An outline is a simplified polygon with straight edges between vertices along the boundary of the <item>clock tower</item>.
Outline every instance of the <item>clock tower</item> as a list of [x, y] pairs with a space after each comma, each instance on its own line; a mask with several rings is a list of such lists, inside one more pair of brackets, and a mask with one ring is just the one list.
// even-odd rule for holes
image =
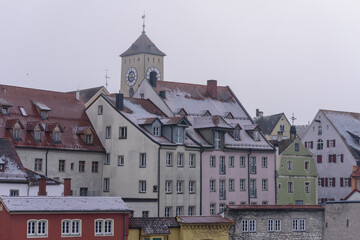
[[122, 63], [121, 64], [121, 87], [120, 92], [125, 95], [123, 96], [132, 97], [135, 92], [142, 81], [147, 80], [152, 84], [156, 84], [156, 81], [164, 80], [164, 56], [166, 56], [163, 52], [158, 49], [155, 45], [148, 37], [145, 33], [144, 24], [142, 33], [138, 39], [132, 44], [130, 48], [120, 55]]

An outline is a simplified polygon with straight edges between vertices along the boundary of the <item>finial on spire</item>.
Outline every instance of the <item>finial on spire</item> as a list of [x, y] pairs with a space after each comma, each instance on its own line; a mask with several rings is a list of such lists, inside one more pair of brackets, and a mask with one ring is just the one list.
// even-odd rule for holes
[[106, 90], [108, 87], [108, 79], [110, 79], [110, 77], [108, 75], [108, 69], [105, 69], [106, 74], [105, 77], [105, 81], [106, 81], [105, 86]]
[[143, 22], [143, 26], [142, 24], [143, 29], [142, 33], [145, 34], [145, 10], [144, 13], [142, 16]]

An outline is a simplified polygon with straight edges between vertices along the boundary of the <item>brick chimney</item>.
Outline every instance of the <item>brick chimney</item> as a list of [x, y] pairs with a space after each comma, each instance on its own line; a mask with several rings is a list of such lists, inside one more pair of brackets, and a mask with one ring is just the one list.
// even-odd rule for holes
[[116, 93], [116, 108], [120, 110], [121, 111], [122, 111], [124, 106], [123, 99], [123, 94], [118, 93], [117, 95]]
[[71, 193], [71, 178], [64, 178], [64, 196], [69, 196], [73, 195]]
[[212, 98], [216, 99], [217, 97], [217, 80], [208, 80], [207, 83], [207, 91], [211, 98]]
[[45, 177], [41, 177], [39, 180], [39, 189], [38, 196], [45, 196], [47, 195], [46, 188], [46, 179]]

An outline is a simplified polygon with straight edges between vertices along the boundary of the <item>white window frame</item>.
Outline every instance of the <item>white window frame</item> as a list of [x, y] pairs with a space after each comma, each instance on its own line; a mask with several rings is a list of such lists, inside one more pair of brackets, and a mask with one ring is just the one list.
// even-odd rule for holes
[[311, 192], [311, 186], [310, 182], [305, 182], [304, 185], [305, 189], [304, 190], [306, 194], [312, 193]]
[[256, 220], [254, 219], [250, 219], [249, 222], [249, 232], [256, 232]]
[[209, 184], [209, 191], [212, 192], [216, 192], [216, 180], [214, 179], [210, 179]]
[[112, 219], [95, 219], [94, 222], [94, 236], [113, 236], [114, 234], [114, 220]]
[[105, 139], [111, 139], [111, 126], [106, 126], [105, 137]]
[[246, 179], [240, 179], [240, 191], [246, 191]]
[[275, 232], [281, 232], [281, 219], [275, 219]]
[[262, 179], [262, 191], [268, 191], [268, 180], [266, 179]]
[[192, 216], [195, 215], [195, 206], [189, 206], [188, 209], [188, 216]]
[[139, 192], [142, 193], [146, 193], [146, 181], [144, 180], [139, 180]]
[[165, 212], [164, 210], [165, 214], [165, 217], [171, 217], [171, 211], [172, 213], [171, 208], [173, 207], [165, 207]]
[[[48, 220], [44, 219], [29, 219], [27, 222], [27, 236], [28, 238], [35, 237], [47, 237], [48, 235]], [[28, 231], [30, 230], [29, 226], [30, 224], [32, 225], [31, 229], [33, 230], [30, 232]], [[41, 226], [42, 225], [44, 226]]]
[[118, 166], [124, 166], [124, 156], [123, 155], [119, 155], [118, 158]]
[[182, 181], [177, 181], [177, 192], [178, 194], [182, 194], [183, 192], [183, 185], [184, 181], [180, 180]]
[[229, 156], [229, 161], [228, 165], [229, 163], [229, 168], [234, 168], [235, 167], [235, 163], [234, 156]]
[[111, 156], [110, 158], [110, 153], [106, 153], [106, 157], [105, 160], [104, 165], [110, 165], [110, 160]]
[[180, 167], [184, 167], [184, 154], [182, 153], [177, 153], [177, 166]]
[[183, 213], [183, 206], [177, 206], [176, 209], [176, 216], [182, 215]]
[[249, 226], [249, 221], [247, 219], [243, 219], [242, 222], [242, 232], [249, 232], [249, 227], [248, 224]]
[[233, 179], [229, 179], [229, 192], [234, 192], [235, 190], [235, 180]]
[[139, 158], [139, 167], [142, 168], [146, 168], [146, 153], [140, 153]]
[[124, 127], [119, 127], [119, 139], [127, 139], [127, 127], [123, 126]]
[[267, 157], [262, 157], [262, 168], [267, 168], [268, 166], [268, 162], [267, 159], [268, 161]]
[[196, 167], [196, 155], [193, 153], [189, 153], [189, 167], [192, 168]]
[[110, 188], [110, 178], [104, 178], [104, 187], [103, 191], [105, 192], [109, 192]]
[[[81, 226], [81, 220], [79, 219], [63, 219], [61, 222], [61, 236], [81, 236], [82, 229]], [[67, 224], [67, 227], [65, 228], [64, 224]], [[79, 226], [74, 226], [76, 224]], [[67, 231], [63, 231], [66, 229], [67, 229]], [[76, 230], [77, 228], [77, 232]]]
[[172, 181], [171, 180], [167, 180], [166, 182], [165, 180], [165, 193], [170, 194], [172, 193]]
[[274, 232], [274, 219], [268, 219], [268, 232]]
[[182, 127], [175, 127], [175, 135], [174, 133], [175, 137], [174, 142], [178, 144], [183, 144], [184, 142], [184, 128]]
[[215, 203], [211, 203], [209, 209], [210, 216], [211, 215], [215, 215], [216, 213], [216, 204]]
[[246, 160], [245, 156], [240, 156], [240, 168], [245, 168], [246, 166]]
[[215, 168], [216, 166], [216, 156], [210, 156], [210, 167]]
[[189, 193], [191, 194], [195, 193], [196, 187], [196, 182], [194, 181], [189, 181]]
[[169, 152], [167, 152], [166, 155], [166, 166], [168, 167], [172, 167], [173, 163], [173, 153]]
[[219, 131], [215, 131], [214, 134], [214, 148], [216, 149], [220, 149], [221, 145], [221, 135]]
[[160, 136], [161, 135], [160, 132], [161, 134], [160, 127], [156, 126], [155, 126], [153, 128], [153, 135], [156, 136]]

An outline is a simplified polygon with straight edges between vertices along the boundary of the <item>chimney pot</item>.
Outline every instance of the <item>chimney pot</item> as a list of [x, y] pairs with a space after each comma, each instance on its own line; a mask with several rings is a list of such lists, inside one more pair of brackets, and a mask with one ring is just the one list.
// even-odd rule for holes
[[282, 131], [278, 131], [277, 134], [277, 139], [279, 142], [282, 141], [283, 137], [283, 132]]
[[80, 99], [80, 94], [79, 89], [77, 89], [76, 94], [76, 100], [79, 101]]
[[71, 193], [71, 178], [64, 178], [64, 196], [69, 196], [73, 195]]
[[121, 112], [123, 109], [123, 94], [119, 94], [121, 93], [117, 94], [116, 95], [116, 108], [118, 108]]
[[207, 83], [207, 91], [211, 98], [215, 98], [216, 100], [217, 96], [217, 80], [208, 80]]
[[46, 188], [46, 179], [45, 177], [41, 177], [39, 180], [39, 189], [38, 196], [45, 196], [47, 195]]

